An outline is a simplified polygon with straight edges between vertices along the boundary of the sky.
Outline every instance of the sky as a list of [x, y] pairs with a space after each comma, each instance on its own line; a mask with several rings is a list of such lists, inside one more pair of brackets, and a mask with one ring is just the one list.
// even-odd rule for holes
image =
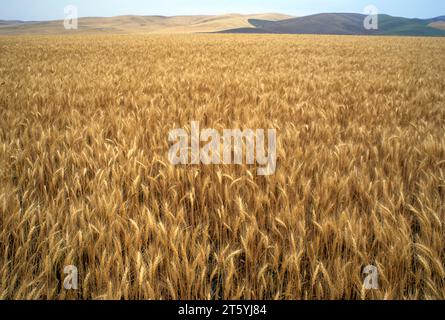
[[369, 5], [377, 6], [379, 12], [396, 16], [424, 18], [428, 18], [445, 15], [445, 0], [439, 0], [301, 0], [168, 0], [50, 0], [0, 0], [0, 20], [24, 20], [31, 21], [64, 19], [64, 6], [69, 5], [77, 5], [79, 17], [94, 16], [105, 17], [130, 14], [137, 15], [164, 15], [168, 16], [177, 15], [219, 14], [232, 13], [264, 13], [268, 12], [290, 14], [288, 15], [300, 16], [317, 13], [336, 12], [347, 12], [364, 13], [364, 8]]

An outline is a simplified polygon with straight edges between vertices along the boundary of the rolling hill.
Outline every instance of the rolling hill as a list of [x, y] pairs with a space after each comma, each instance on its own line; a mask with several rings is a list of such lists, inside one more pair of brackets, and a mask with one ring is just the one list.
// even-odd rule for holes
[[429, 24], [429, 26], [434, 28], [439, 29], [445, 30], [445, 21], [435, 21], [437, 22], [433, 22]]
[[185, 33], [260, 33], [283, 34], [321, 34], [344, 35], [399, 35], [422, 36], [445, 36], [445, 16], [428, 19], [414, 19], [390, 16], [383, 14], [379, 15], [379, 30], [365, 30], [363, 23], [366, 15], [351, 13], [324, 13], [301, 17], [293, 17], [281, 14], [269, 13], [267, 14], [254, 14], [250, 15], [230, 14], [215, 16], [208, 15], [186, 16], [136, 16], [132, 15], [112, 17], [94, 17], [80, 18], [78, 22], [78, 30], [65, 30], [62, 20], [40, 22], [12, 21], [0, 20], [0, 34], [12, 35], [17, 34], [94, 34], [98, 33], [103, 34], [166, 33], [170, 34]]
[[185, 33], [208, 32], [216, 32], [229, 29], [242, 28], [255, 28], [248, 21], [252, 19], [259, 19], [271, 21], [281, 20], [291, 18], [291, 16], [280, 14], [268, 13], [270, 14], [257, 14], [249, 15], [231, 14], [216, 16], [205, 15], [193, 16], [121, 16], [106, 18], [96, 17], [80, 18], [78, 21], [78, 30], [64, 30], [63, 20], [39, 22], [7, 21], [0, 21], [0, 34], [56, 34], [77, 33], [81, 34], [86, 33], [115, 33], [119, 34], [136, 33]]
[[431, 19], [413, 19], [391, 16], [382, 14], [378, 16], [379, 22], [379, 30], [365, 30], [363, 23], [366, 17], [365, 15], [352, 13], [324, 13], [309, 16], [294, 18], [277, 21], [272, 21], [252, 19], [248, 21], [255, 26], [255, 30], [243, 28], [221, 31], [225, 33], [264, 33], [287, 34], [323, 34], [346, 35], [400, 35], [423, 36], [445, 36], [445, 31], [440, 30], [445, 20], [444, 16]]

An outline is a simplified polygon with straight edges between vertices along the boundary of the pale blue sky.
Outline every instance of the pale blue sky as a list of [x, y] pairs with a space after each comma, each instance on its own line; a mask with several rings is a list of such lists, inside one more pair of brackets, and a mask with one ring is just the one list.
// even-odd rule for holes
[[181, 15], [204, 14], [245, 13], [259, 13], [270, 12], [285, 13], [298, 16], [316, 13], [329, 12], [350, 12], [363, 13], [363, 9], [368, 5], [373, 4], [379, 9], [379, 13], [385, 13], [396, 16], [428, 18], [445, 14], [445, 0], [318, 0], [193, 0], [94, 0], [0, 0], [0, 19], [41, 20], [64, 19], [64, 6], [70, 4], [78, 6], [79, 16], [110, 16], [130, 14], [139, 15]]

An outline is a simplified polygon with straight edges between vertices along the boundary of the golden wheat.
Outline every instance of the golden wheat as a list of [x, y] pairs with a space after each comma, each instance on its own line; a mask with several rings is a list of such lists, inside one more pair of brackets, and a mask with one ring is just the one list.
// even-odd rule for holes
[[[318, 36], [200, 35], [162, 36], [0, 37], [0, 299], [416, 299], [445, 299], [445, 55], [445, 40], [437, 38]], [[167, 159], [169, 129], [188, 127], [192, 119], [209, 128], [277, 128], [278, 140], [276, 174], [256, 177], [254, 166], [218, 165], [172, 166]], [[63, 290], [63, 267], [76, 264], [79, 271], [79, 291]], [[378, 267], [380, 290], [364, 290], [362, 269], [369, 264]]]

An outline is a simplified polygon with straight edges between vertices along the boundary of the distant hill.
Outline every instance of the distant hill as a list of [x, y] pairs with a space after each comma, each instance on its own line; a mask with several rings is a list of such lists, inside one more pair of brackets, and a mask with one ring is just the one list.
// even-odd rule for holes
[[260, 33], [283, 34], [322, 34], [345, 35], [399, 35], [422, 36], [445, 36], [445, 15], [429, 19], [414, 19], [390, 16], [382, 14], [378, 16], [379, 30], [366, 30], [363, 25], [366, 15], [351, 13], [324, 13], [301, 17], [293, 17], [286, 15], [273, 13], [248, 15], [230, 14], [215, 16], [210, 15], [188, 16], [136, 16], [130, 15], [105, 18], [97, 17], [80, 18], [78, 22], [78, 30], [64, 30], [63, 20], [41, 22], [15, 21], [0, 20], [0, 35], [31, 34], [114, 34], [155, 33]]
[[268, 21], [253, 19], [248, 21], [256, 27], [257, 31], [242, 29], [223, 30], [224, 33], [264, 33], [287, 34], [322, 34], [345, 35], [399, 35], [422, 36], [445, 36], [445, 31], [441, 30], [442, 24], [442, 17], [430, 19], [413, 19], [389, 16], [390, 15], [378, 15], [379, 30], [366, 30], [363, 25], [366, 15], [351, 13], [325, 13], [277, 21]]
[[429, 26], [434, 28], [439, 29], [445, 30], [445, 15], [443, 16], [441, 16], [431, 19], [431, 24], [430, 22]]
[[441, 21], [445, 22], [445, 15], [442, 16], [440, 16], [435, 18], [429, 19], [435, 22], [440, 21]]
[[428, 25], [433, 28], [445, 30], [445, 21], [436, 21], [438, 22], [434, 22], [430, 24]]
[[0, 25], [12, 25], [17, 24], [24, 23], [23, 21], [15, 20], [0, 20]]
[[280, 14], [269, 13], [265, 14], [254, 14], [250, 15], [232, 14], [213, 16], [209, 15], [187, 16], [121, 16], [106, 18], [97, 17], [79, 18], [78, 23], [78, 30], [65, 30], [62, 20], [39, 22], [7, 21], [0, 21], [0, 34], [64, 34], [69, 33], [73, 34], [77, 33], [81, 34], [86, 33], [115, 33], [119, 34], [138, 33], [187, 33], [210, 32], [217, 32], [222, 30], [238, 28], [255, 28], [248, 21], [251, 19], [262, 19], [270, 21], [276, 21], [291, 18], [291, 16]]

